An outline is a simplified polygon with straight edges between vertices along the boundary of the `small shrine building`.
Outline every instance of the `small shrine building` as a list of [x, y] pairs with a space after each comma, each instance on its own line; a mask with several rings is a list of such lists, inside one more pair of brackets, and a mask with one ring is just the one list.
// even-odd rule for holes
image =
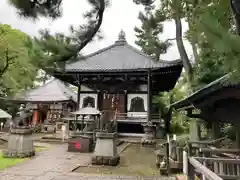
[[[114, 120], [118, 122], [118, 132], [123, 134], [126, 133], [141, 134], [143, 130], [142, 124], [149, 121], [159, 123], [161, 119], [159, 112], [154, 111], [152, 104], [153, 96], [159, 94], [159, 92], [168, 91], [173, 89], [182, 71], [182, 64], [180, 60], [168, 61], [155, 61], [139, 50], [127, 43], [125, 34], [122, 30], [119, 34], [118, 40], [113, 44], [86, 56], [73, 63], [67, 64], [64, 69], [59, 68], [55, 69], [51, 68], [47, 68], [46, 71], [53, 76], [65, 82], [69, 83], [78, 87], [77, 104], [78, 108], [86, 107], [89, 103], [93, 107], [97, 108], [101, 111], [111, 111], [112, 115], [109, 120]], [[85, 92], [80, 89], [82, 85], [87, 86], [90, 90]]]
[[55, 122], [59, 120], [63, 116], [72, 111], [76, 108], [77, 100], [77, 94], [71, 89], [62, 82], [60, 80], [54, 79], [47, 83], [34, 89], [29, 90], [14, 97], [11, 101], [21, 104], [26, 104], [27, 108], [33, 110], [33, 114], [32, 121], [29, 123], [33, 125], [44, 123], [46, 121], [51, 122]]

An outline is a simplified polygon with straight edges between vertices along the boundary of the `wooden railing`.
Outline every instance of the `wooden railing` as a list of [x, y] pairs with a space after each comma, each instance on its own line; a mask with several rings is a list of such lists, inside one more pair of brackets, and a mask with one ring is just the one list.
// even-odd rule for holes
[[206, 179], [211, 180], [223, 180], [223, 179], [209, 169], [208, 168], [193, 157], [189, 157], [188, 160], [188, 180], [194, 180], [195, 178], [196, 172], [200, 173], [202, 175], [202, 179], [208, 178]]
[[[129, 113], [116, 113], [115, 115], [115, 119], [117, 120], [121, 120], [125, 119], [130, 120], [137, 120], [135, 119], [141, 120], [145, 120], [147, 119], [147, 115], [146, 113], [136, 112], [136, 114], [133, 113], [135, 112], [131, 112]], [[152, 114], [152, 121], [160, 121], [161, 117], [160, 114]]]
[[215, 144], [217, 144], [225, 138], [221, 138], [216, 140], [210, 141], [189, 141], [188, 144], [188, 155], [187, 172], [188, 180], [194, 180], [196, 175], [200, 177], [200, 179], [216, 180], [220, 180], [227, 179], [235, 180], [240, 179], [240, 158], [239, 160], [240, 149], [219, 149], [212, 146]]

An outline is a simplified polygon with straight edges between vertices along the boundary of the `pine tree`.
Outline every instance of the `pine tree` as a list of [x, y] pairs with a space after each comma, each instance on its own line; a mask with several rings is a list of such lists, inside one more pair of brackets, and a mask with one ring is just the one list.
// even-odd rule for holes
[[165, 18], [162, 14], [157, 11], [154, 10], [154, 6], [150, 6], [152, 7], [145, 8], [145, 12], [140, 12], [138, 17], [141, 22], [141, 26], [139, 27], [135, 27], [134, 29], [136, 33], [137, 40], [134, 42], [139, 46], [140, 46], [142, 51], [150, 56], [157, 61], [161, 60], [160, 59], [160, 55], [166, 53], [170, 45], [169, 41], [162, 41], [159, 36], [163, 33], [163, 22]]
[[[109, 6], [110, 2], [109, 0], [87, 0], [93, 8], [84, 14], [84, 16], [87, 20], [86, 24], [82, 25], [77, 29], [73, 29], [75, 38], [75, 44], [64, 48], [65, 49], [64, 53], [60, 54], [61, 56], [55, 57], [58, 58], [52, 61], [56, 62], [60, 62], [63, 64], [73, 58], [77, 56], [80, 51], [90, 42], [99, 31], [103, 20], [103, 16], [105, 8]], [[24, 17], [33, 19], [35, 20], [42, 16], [49, 18], [55, 19], [61, 17], [62, 13], [62, 0], [9, 0], [10, 4], [14, 6], [18, 11], [19, 14]], [[153, 2], [150, 0], [137, 0], [136, 2], [137, 4], [142, 3], [140, 4], [148, 5]]]

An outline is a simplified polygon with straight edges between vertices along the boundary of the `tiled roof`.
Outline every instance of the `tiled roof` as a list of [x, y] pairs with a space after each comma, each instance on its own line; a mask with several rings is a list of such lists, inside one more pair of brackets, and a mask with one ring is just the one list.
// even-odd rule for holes
[[37, 102], [57, 102], [71, 100], [77, 102], [77, 94], [63, 83], [63, 82], [57, 79], [54, 79], [49, 82], [41, 86], [36, 88], [37, 89], [30, 90], [20, 95], [15, 97], [14, 100], [22, 101]]
[[1, 109], [0, 110], [0, 118], [12, 118], [12, 116], [8, 113], [5, 111]]
[[210, 83], [204, 87], [200, 89], [192, 94], [183, 99], [176, 102], [171, 105], [172, 107], [176, 109], [185, 108], [185, 109], [193, 107], [192, 106], [192, 104], [198, 100], [199, 100], [204, 97], [205, 97], [210, 94], [224, 87], [229, 87], [227, 86], [233, 85], [229, 79], [232, 73], [229, 73], [221, 77]]
[[119, 39], [112, 45], [109, 46], [89, 55], [84, 57], [83, 59], [79, 59], [79, 61], [66, 65], [65, 70], [68, 71], [100, 71], [107, 70], [111, 71], [122, 70], [140, 69], [157, 68], [161, 68], [168, 67], [181, 64], [181, 60], [169, 61], [159, 61], [157, 62], [152, 60], [151, 57], [146, 55], [136, 48], [128, 44], [125, 39], [125, 36], [123, 37], [119, 35]]

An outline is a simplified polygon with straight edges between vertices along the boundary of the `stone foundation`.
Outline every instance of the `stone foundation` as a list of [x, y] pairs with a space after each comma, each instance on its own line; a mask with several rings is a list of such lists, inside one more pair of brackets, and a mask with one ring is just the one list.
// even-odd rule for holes
[[120, 161], [120, 157], [117, 153], [117, 146], [116, 139], [117, 135], [116, 133], [112, 133], [98, 132], [96, 135], [96, 143], [94, 153], [92, 159], [92, 164], [97, 165], [105, 165], [114, 166], [118, 165]]
[[28, 127], [16, 127], [15, 129], [11, 129], [8, 141], [8, 148], [5, 150], [3, 150], [3, 157], [10, 158], [21, 158], [30, 157], [35, 155], [35, 150], [33, 145], [32, 134], [32, 130]]
[[2, 153], [3, 157], [8, 158], [22, 158], [31, 157], [35, 155], [35, 150], [34, 148], [32, 149], [21, 151], [5, 150], [4, 149]]
[[120, 155], [119, 157], [118, 155], [113, 157], [109, 156], [111, 157], [103, 156], [93, 156], [92, 159], [92, 164], [95, 165], [104, 165], [113, 166], [117, 166], [119, 164], [120, 160]]

